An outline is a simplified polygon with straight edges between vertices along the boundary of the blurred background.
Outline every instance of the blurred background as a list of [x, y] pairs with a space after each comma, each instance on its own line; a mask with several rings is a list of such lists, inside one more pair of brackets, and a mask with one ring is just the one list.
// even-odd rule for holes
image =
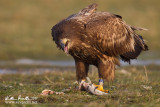
[[160, 26], [160, 0], [1, 0], [0, 3], [0, 60], [3, 61], [22, 59], [46, 60], [72, 60], [72, 57], [68, 56], [68, 57], [61, 51], [57, 49], [55, 44], [52, 40], [51, 34], [51, 30], [52, 26], [59, 22], [61, 20], [65, 18], [74, 13], [76, 13], [81, 9], [92, 3], [98, 3], [98, 11], [107, 11], [112, 13], [121, 15], [123, 18], [123, 20], [127, 22], [127, 24], [139, 27], [143, 27], [149, 29], [148, 31], [137, 32], [142, 35], [146, 41], [148, 45], [150, 50], [147, 52], [143, 52], [139, 58], [141, 60], [151, 60], [160, 59], [160, 30], [159, 32]]

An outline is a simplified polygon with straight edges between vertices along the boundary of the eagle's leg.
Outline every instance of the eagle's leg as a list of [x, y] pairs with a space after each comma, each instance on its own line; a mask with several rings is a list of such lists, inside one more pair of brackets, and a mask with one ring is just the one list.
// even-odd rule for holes
[[103, 81], [104, 79], [109, 81], [109, 80], [113, 81], [114, 78], [115, 64], [111, 61], [110, 60], [104, 61], [99, 60], [98, 62], [98, 66], [96, 67], [98, 67], [99, 79], [100, 77], [99, 81], [99, 85], [94, 85], [96, 86], [98, 90], [108, 93], [109, 91], [108, 90], [104, 90], [103, 88], [103, 84], [104, 82]]
[[79, 89], [81, 89], [81, 85], [85, 80], [86, 82], [86, 77], [88, 76], [89, 64], [86, 63], [82, 61], [76, 60], [75, 59], [76, 69], [76, 74], [77, 80], [79, 83]]
[[97, 90], [99, 90], [106, 93], [110, 93], [109, 92], [108, 90], [104, 90], [103, 88], [103, 84], [104, 82], [102, 78], [100, 78], [99, 81], [99, 85], [96, 85], [94, 84]]

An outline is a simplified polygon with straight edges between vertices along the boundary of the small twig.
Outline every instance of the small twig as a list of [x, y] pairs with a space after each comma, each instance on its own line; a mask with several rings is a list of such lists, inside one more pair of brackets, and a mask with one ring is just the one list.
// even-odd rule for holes
[[46, 75], [45, 77], [49, 82], [53, 84], [55, 82], [52, 82]]
[[148, 81], [148, 76], [146, 66], [144, 66], [145, 73], [146, 79], [147, 83]]

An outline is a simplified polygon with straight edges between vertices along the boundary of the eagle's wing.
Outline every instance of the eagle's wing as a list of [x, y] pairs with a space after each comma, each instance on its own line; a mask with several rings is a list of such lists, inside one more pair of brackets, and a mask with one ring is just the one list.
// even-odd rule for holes
[[135, 33], [133, 29], [128, 25], [124, 23], [119, 15], [116, 15], [105, 12], [99, 12], [92, 14], [90, 17], [85, 19], [86, 25], [85, 23], [86, 34], [88, 38], [89, 41], [90, 39], [90, 45], [91, 45], [99, 50], [104, 53], [108, 55], [120, 55], [127, 52], [130, 52], [134, 51], [134, 43], [135, 43], [134, 39]]
[[139, 48], [143, 48], [143, 41], [142, 41], [134, 31], [135, 30], [145, 30], [140, 28], [134, 27], [132, 27], [128, 25], [123, 21], [121, 16], [113, 14], [106, 12], [95, 12], [97, 4], [93, 4], [81, 10], [79, 13], [71, 15], [67, 18], [61, 21], [52, 28], [52, 33], [53, 39], [56, 43], [58, 47], [60, 47], [59, 42], [59, 37], [61, 37], [56, 35], [66, 35], [66, 34], [63, 33], [70, 32], [67, 36], [71, 38], [78, 38], [87, 44], [98, 50], [103, 53], [109, 55], [113, 55], [118, 56], [116, 55], [121, 55], [128, 52], [133, 52], [135, 49], [135, 44], [139, 44], [141, 47]]

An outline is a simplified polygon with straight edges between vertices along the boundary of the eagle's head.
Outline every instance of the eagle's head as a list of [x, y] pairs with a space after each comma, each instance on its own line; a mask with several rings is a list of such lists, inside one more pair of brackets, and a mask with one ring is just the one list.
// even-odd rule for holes
[[69, 50], [71, 46], [71, 40], [67, 38], [64, 38], [60, 40], [60, 44], [63, 51], [67, 54], [69, 53]]

